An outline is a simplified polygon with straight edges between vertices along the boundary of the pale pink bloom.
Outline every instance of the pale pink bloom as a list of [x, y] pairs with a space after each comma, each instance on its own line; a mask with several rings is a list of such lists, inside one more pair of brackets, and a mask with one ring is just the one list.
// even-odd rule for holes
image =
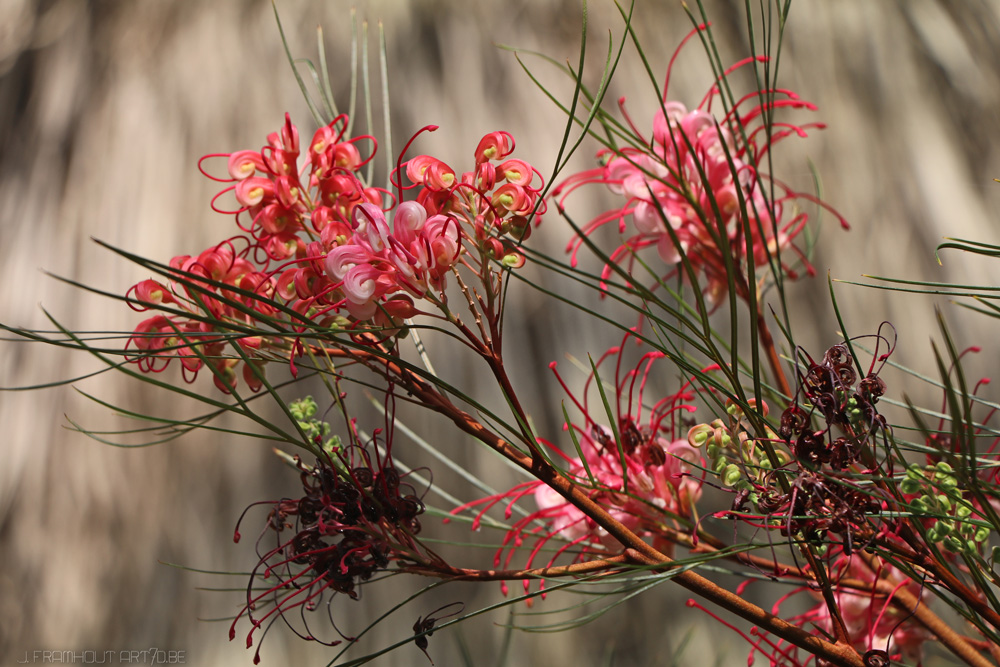
[[343, 290], [350, 303], [360, 306], [372, 301], [378, 287], [377, 282], [383, 273], [368, 263], [354, 265], [345, 275], [343, 282]]
[[426, 209], [415, 201], [407, 201], [399, 204], [396, 208], [393, 221], [393, 233], [397, 240], [404, 244], [412, 243], [417, 237], [417, 233], [422, 228], [428, 217]]
[[260, 153], [248, 150], [243, 150], [231, 154], [228, 163], [228, 172], [233, 179], [242, 180], [254, 175], [256, 171], [264, 171], [265, 167], [262, 159]]
[[[749, 263], [765, 269], [780, 254], [780, 268], [787, 277], [794, 278], [796, 259], [811, 274], [813, 269], [793, 243], [807, 223], [807, 215], [789, 205], [800, 199], [826, 206], [812, 196], [794, 191], [760, 172], [773, 145], [789, 135], [807, 136], [807, 129], [824, 127], [816, 122], [799, 125], [775, 122], [770, 136], [764, 133], [764, 117], [780, 107], [812, 111], [816, 107], [799, 99], [794, 93], [782, 89], [754, 92], [740, 99], [721, 116], [712, 115], [712, 104], [721, 97], [717, 81], [696, 109], [690, 110], [681, 102], [664, 100], [653, 118], [651, 143], [633, 125], [634, 145], [600, 152], [604, 166], [572, 175], [554, 190], [562, 209], [567, 195], [582, 186], [598, 182], [625, 199], [623, 205], [595, 217], [582, 229], [585, 236], [608, 224], [616, 225], [622, 237], [621, 245], [609, 255], [612, 262], [632, 270], [639, 266], [642, 272], [632, 276], [644, 276], [650, 263], [636, 264], [637, 255], [647, 248], [654, 248], [666, 267], [658, 276], [645, 276], [646, 281], [675, 276], [684, 253], [710, 301], [716, 301], [729, 286], [726, 252], [732, 257], [739, 275]], [[569, 243], [573, 264], [584, 239], [577, 238]], [[727, 73], [754, 62], [750, 58], [733, 66]], [[608, 265], [604, 278], [612, 273]]]
[[[838, 587], [835, 596], [846, 628], [856, 648], [863, 653], [870, 650], [884, 650], [895, 659], [901, 658], [907, 662], [918, 663], [922, 660], [923, 644], [933, 638], [908, 612], [893, 605], [890, 597]], [[877, 577], [860, 558], [841, 555], [833, 569], [846, 577], [857, 579], [874, 587]], [[889, 564], [885, 564], [879, 574], [882, 581], [893, 586], [895, 590], [904, 589], [917, 599], [922, 597], [924, 587]], [[826, 603], [820, 603], [808, 614], [817, 625], [832, 633], [832, 627]]]
[[[594, 501], [603, 507], [613, 518], [638, 535], [655, 541], [664, 526], [678, 526], [695, 515], [693, 508], [702, 493], [701, 454], [687, 442], [679, 414], [695, 410], [688, 402], [696, 396], [687, 383], [679, 391], [658, 400], [645, 399], [646, 383], [656, 361], [664, 356], [658, 352], [646, 353], [631, 370], [622, 364], [627, 337], [622, 346], [611, 349], [597, 361], [598, 368], [608, 360], [617, 362], [602, 382], [614, 382], [615, 392], [609, 397], [617, 422], [614, 429], [606, 423], [608, 415], [603, 403], [591, 411], [586, 398], [588, 386], [598, 379], [590, 375], [579, 399], [563, 384], [571, 400], [583, 416], [583, 422], [565, 427], [573, 430], [575, 444], [566, 447], [578, 455], [571, 457], [550, 443], [539, 441], [564, 462], [565, 474]], [[464, 505], [453, 512], [479, 507], [474, 527], [486, 511], [503, 501], [507, 503], [506, 517], [510, 519], [512, 505], [530, 494], [538, 509], [515, 521], [494, 561], [510, 563], [516, 549], [527, 541], [534, 543], [526, 567], [535, 567], [532, 562], [546, 542], [557, 540], [550, 564], [567, 552], [582, 561], [589, 552], [619, 552], [623, 546], [597, 523], [542, 481], [523, 482], [506, 492]]]
[[371, 256], [370, 250], [355, 244], [345, 244], [332, 249], [327, 256], [325, 262], [325, 267], [331, 279], [336, 281], [343, 280], [349, 270], [357, 265], [367, 263]]

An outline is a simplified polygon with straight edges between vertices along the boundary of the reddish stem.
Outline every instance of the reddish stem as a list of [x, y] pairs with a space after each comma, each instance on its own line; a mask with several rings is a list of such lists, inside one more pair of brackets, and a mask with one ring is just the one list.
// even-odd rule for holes
[[766, 323], [763, 313], [758, 312], [757, 316], [759, 343], [764, 350], [766, 355], [779, 391], [784, 395], [791, 397], [792, 393], [789, 383], [782, 367], [780, 358], [778, 354], [771, 334], [769, 328]]

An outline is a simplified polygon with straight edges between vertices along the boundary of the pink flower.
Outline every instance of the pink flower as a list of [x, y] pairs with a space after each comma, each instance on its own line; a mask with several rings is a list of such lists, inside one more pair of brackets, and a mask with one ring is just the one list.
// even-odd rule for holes
[[[798, 125], [776, 122], [769, 137], [764, 133], [764, 117], [779, 108], [814, 110], [813, 106], [783, 88], [754, 92], [738, 100], [722, 117], [712, 116], [712, 103], [721, 96], [716, 82], [696, 109], [689, 110], [680, 102], [664, 100], [653, 121], [652, 144], [633, 125], [634, 145], [600, 154], [605, 166], [573, 175], [554, 190], [561, 210], [569, 193], [584, 185], [598, 182], [626, 199], [622, 206], [599, 215], [582, 229], [588, 235], [608, 224], [616, 224], [624, 241], [611, 255], [611, 261], [632, 270], [638, 252], [654, 246], [660, 259], [669, 266], [665, 277], [676, 275], [683, 252], [703, 282], [701, 288], [715, 302], [728, 287], [726, 253], [737, 263], [737, 274], [743, 273], [739, 265], [768, 266], [780, 252], [782, 270], [788, 278], [798, 277], [790, 257], [802, 263], [809, 274], [814, 271], [794, 244], [809, 217], [790, 206], [797, 200], [807, 200], [826, 206], [813, 197], [794, 191], [759, 171], [773, 145], [789, 135], [807, 136], [807, 130], [823, 128], [818, 122]], [[577, 238], [569, 243], [573, 264], [584, 239]], [[735, 64], [726, 74], [755, 61], [748, 59]], [[612, 268], [605, 267], [604, 276], [609, 277]]]
[[417, 234], [422, 228], [428, 217], [427, 211], [419, 204], [413, 201], [401, 202], [397, 207], [393, 221], [393, 233], [397, 240], [405, 245], [413, 243], [417, 239]]
[[346, 244], [335, 247], [330, 251], [325, 260], [326, 270], [332, 280], [338, 281], [343, 280], [346, 275], [354, 266], [368, 262], [372, 255], [371, 251], [365, 247], [357, 244]]
[[[846, 628], [855, 647], [862, 653], [873, 650], [885, 650], [893, 660], [901, 660], [911, 663], [920, 663], [922, 656], [924, 643], [933, 638], [913, 617], [909, 611], [895, 606], [892, 601], [898, 590], [903, 589], [916, 599], [921, 599], [924, 587], [889, 564], [883, 564], [876, 574], [860, 558], [841, 555], [832, 568], [840, 577], [858, 580], [872, 588], [868, 590], [857, 590], [837, 585], [835, 596]], [[802, 616], [832, 634], [832, 626], [828, 608], [825, 603], [821, 602]], [[893, 590], [891, 596], [872, 592], [879, 581], [890, 586]]]
[[374, 309], [373, 299], [376, 295], [377, 283], [383, 273], [368, 263], [354, 265], [345, 275], [343, 283], [344, 292], [348, 299], [349, 303], [358, 306], [369, 304]]
[[502, 159], [511, 153], [514, 148], [514, 142], [512, 137], [506, 132], [493, 132], [484, 136], [481, 140], [474, 153], [477, 164], [489, 161], [497, 161]]
[[[608, 376], [600, 379], [590, 374], [578, 399], [556, 371], [557, 378], [583, 416], [583, 423], [564, 426], [573, 431], [573, 448], [579, 454], [572, 458], [548, 442], [540, 441], [565, 462], [565, 474], [621, 523], [638, 534], [656, 540], [665, 525], [678, 526], [677, 520], [693, 517], [693, 506], [701, 494], [702, 479], [694, 474], [695, 466], [702, 466], [701, 455], [686, 440], [679, 414], [696, 410], [688, 402], [696, 396], [687, 383], [681, 390], [656, 401], [643, 400], [647, 381], [661, 352], [646, 353], [632, 370], [624, 369], [625, 340], [622, 346], [610, 349], [597, 363], [614, 360], [614, 396], [608, 396], [615, 411], [615, 426], [608, 425], [604, 404], [592, 411], [585, 396], [591, 383], [612, 381]], [[604, 552], [622, 549], [617, 541], [559, 493], [539, 480], [521, 484], [506, 492], [469, 503], [452, 511], [456, 513], [475, 507], [479, 510], [472, 527], [476, 527], [487, 510], [505, 501], [505, 516], [510, 520], [514, 503], [531, 494], [538, 509], [515, 521], [495, 559], [495, 564], [510, 563], [517, 548], [529, 540], [533, 543], [526, 567], [533, 567], [534, 558], [545, 544], [554, 539], [561, 543], [549, 560], [550, 564], [570, 550], [576, 560], [584, 560], [588, 552]], [[656, 547], [670, 550], [670, 545], [656, 543]]]
[[265, 171], [264, 163], [259, 153], [253, 151], [246, 150], [233, 153], [229, 156], [228, 166], [228, 170], [231, 177], [236, 180], [242, 180], [250, 177], [254, 175], [256, 171]]
[[[874, 573], [859, 556], [848, 556], [841, 552], [833, 561], [830, 570], [836, 603], [852, 644], [863, 656], [882, 653], [893, 664], [900, 660], [908, 664], [920, 664], [923, 656], [923, 644], [934, 638], [916, 619], [906, 605], [897, 606], [893, 601], [903, 589], [913, 598], [921, 600], [925, 587], [885, 562]], [[743, 635], [753, 646], [748, 661], [752, 664], [755, 652], [760, 652], [776, 665], [811, 665], [812, 656], [780, 639], [754, 629], [751, 633], [756, 639]], [[818, 600], [817, 604], [806, 612], [787, 618], [791, 622], [824, 637], [834, 636], [833, 622], [828, 607], [818, 591], [803, 587], [781, 598], [771, 611], [779, 615], [779, 607], [797, 594], [808, 593], [811, 598]], [[753, 581], [748, 580], [741, 589]], [[701, 606], [689, 602], [689, 606]]]

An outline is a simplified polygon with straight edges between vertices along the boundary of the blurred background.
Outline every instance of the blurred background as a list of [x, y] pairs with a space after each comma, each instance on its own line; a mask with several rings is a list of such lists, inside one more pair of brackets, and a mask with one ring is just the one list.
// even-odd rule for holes
[[[48, 272], [118, 294], [150, 275], [93, 243], [92, 237], [159, 261], [200, 251], [233, 233], [231, 218], [212, 213], [207, 205], [219, 186], [198, 174], [197, 159], [207, 153], [259, 148], [289, 110], [305, 139], [315, 130], [284, 55], [269, 1], [165, 2], [3, 0], [0, 4], [0, 215], [0, 322], [50, 330], [43, 308], [73, 330], [128, 331], [142, 318], [119, 303], [58, 282]], [[120, 451], [72, 431], [70, 419], [89, 428], [128, 428], [130, 423], [67, 387], [0, 395], [0, 665], [14, 664], [34, 650], [183, 650], [191, 665], [251, 665], [242, 637], [226, 642], [228, 625], [197, 620], [233, 614], [239, 594], [207, 592], [199, 587], [243, 586], [243, 578], [195, 574], [163, 563], [220, 571], [245, 570], [252, 561], [249, 544], [233, 545], [231, 535], [239, 513], [252, 502], [295, 492], [297, 479], [263, 445], [196, 433], [165, 446]], [[816, 104], [829, 129], [776, 150], [778, 175], [808, 190], [810, 159], [822, 180], [822, 195], [854, 225], [847, 234], [825, 215], [815, 262], [819, 276], [791, 288], [798, 340], [817, 356], [838, 339], [824, 277], [858, 280], [863, 273], [991, 285], [998, 271], [989, 263], [951, 254], [936, 264], [933, 249], [946, 236], [1000, 243], [1000, 142], [1000, 2], [846, 1], [792, 6], [778, 81]], [[278, 6], [294, 55], [315, 58], [315, 28], [323, 25], [335, 93], [346, 107], [350, 69], [350, 9], [370, 22], [373, 54], [380, 20], [386, 33], [395, 150], [426, 123], [442, 129], [421, 139], [413, 152], [434, 154], [462, 170], [483, 133], [504, 128], [518, 139], [517, 155], [550, 173], [564, 119], [497, 42], [543, 52], [558, 61], [577, 61], [582, 8], [570, 0], [371, 2], [279, 0]], [[717, 625], [683, 607], [684, 596], [666, 583], [577, 633], [517, 635], [509, 664], [636, 665], [743, 664], [747, 647]], [[614, 344], [618, 337], [522, 288], [507, 323], [510, 349], [521, 350], [514, 376], [543, 431], [557, 436], [559, 392], [545, 366], [569, 352], [581, 358]], [[960, 345], [982, 344], [973, 372], [996, 374], [996, 342], [983, 320], [939, 300], [841, 285], [836, 290], [851, 334], [869, 333], [889, 319], [899, 332], [898, 360], [932, 374], [933, 305], [942, 305]], [[99, 361], [46, 346], [4, 343], [0, 347], [0, 384], [11, 388], [80, 376], [101, 369]], [[637, 1], [635, 30], [658, 77], [691, 24], [678, 2]], [[104, 374], [75, 384], [84, 391], [139, 411], [187, 416], [197, 412], [120, 375]], [[656, 98], [630, 45], [606, 99], [625, 97], [638, 127], [650, 128]], [[748, 54], [744, 2], [705, 1], [727, 62]], [[679, 58], [669, 96], [695, 107], [712, 81], [707, 61], [696, 41]], [[597, 86], [609, 31], [618, 38], [623, 23], [611, 2], [590, 5], [588, 85]], [[276, 630], [264, 641], [263, 664], [326, 664], [331, 652]], [[501, 644], [506, 611], [464, 626], [478, 664], [492, 665]], [[428, 339], [431, 357], [451, 380], [475, 388], [480, 369], [451, 359], [447, 347]], [[437, 606], [428, 603], [378, 628], [369, 647], [406, 637], [414, 620]], [[560, 254], [571, 230], [553, 212], [530, 241]], [[495, 463], [465, 441], [454, 444], [453, 458], [480, 474], [493, 475]], [[464, 600], [469, 611], [499, 598], [498, 589], [453, 588], [441, 601]], [[458, 634], [441, 632], [430, 641], [438, 665], [458, 664]], [[522, 58], [565, 101], [572, 86], [540, 58]], [[372, 619], [387, 601], [369, 594], [358, 604], [343, 599], [343, 615]], [[426, 415], [412, 413], [405, 422], [429, 439], [453, 439]], [[899, 375], [886, 377], [891, 389], [934, 401], [935, 394]], [[427, 665], [415, 647], [406, 647], [375, 664]], [[603, 208], [596, 192], [572, 199], [578, 221]], [[593, 166], [596, 146], [585, 142], [570, 170]], [[492, 554], [469, 553], [468, 564], [486, 567]], [[213, 392], [208, 376], [194, 386]]]

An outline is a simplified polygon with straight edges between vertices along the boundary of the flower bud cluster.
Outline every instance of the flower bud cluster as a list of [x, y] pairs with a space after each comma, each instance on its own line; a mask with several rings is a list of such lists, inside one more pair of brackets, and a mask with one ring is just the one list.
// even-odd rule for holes
[[296, 421], [298, 427], [305, 435], [308, 441], [318, 446], [330, 456], [334, 456], [341, 446], [340, 438], [336, 435], [330, 436], [331, 428], [329, 423], [315, 418], [318, 408], [316, 401], [309, 395], [302, 399], [295, 400], [288, 405], [289, 412]]
[[509, 157], [515, 144], [507, 133], [496, 132], [485, 135], [475, 151], [475, 169], [458, 176], [450, 166], [433, 156], [421, 155], [406, 162], [405, 175], [419, 190], [416, 200], [396, 205], [391, 229], [382, 210], [374, 204], [360, 204], [355, 210], [352, 231], [331, 248], [325, 262], [327, 276], [342, 285], [348, 311], [357, 320], [370, 320], [381, 312], [394, 323], [417, 312], [412, 299], [424, 299], [436, 304], [445, 302], [446, 277], [461, 260], [467, 243], [478, 257], [467, 262], [482, 281], [489, 280], [491, 260], [515, 268], [523, 264], [523, 257], [516, 249], [511, 238], [522, 239], [529, 233], [528, 218], [540, 204], [539, 186], [532, 186], [536, 171], [524, 161], [508, 158], [497, 166], [492, 163]]
[[[268, 135], [268, 145], [258, 152], [244, 150], [228, 155], [228, 172], [235, 184], [223, 190], [220, 195], [232, 190], [240, 207], [235, 213], [241, 228], [252, 236], [251, 247], [262, 253], [261, 262], [305, 257], [308, 253], [307, 240], [302, 238], [301, 233], [314, 237], [332, 224], [334, 234], [350, 221], [354, 208], [364, 202], [381, 204], [383, 194], [377, 189], [364, 186], [359, 177], [359, 171], [371, 158], [363, 159], [356, 143], [369, 137], [344, 140], [347, 116], [340, 116], [316, 132], [306, 151], [307, 163], [299, 168], [300, 147], [298, 131], [287, 114], [282, 130]], [[240, 221], [244, 213], [252, 219], [248, 224]]]
[[[737, 492], [732, 510], [745, 521], [757, 521], [789, 538], [810, 542], [816, 550], [825, 551], [834, 534], [848, 554], [875, 534], [873, 522], [884, 506], [879, 494], [843, 472], [858, 461], [864, 449], [871, 450], [874, 437], [887, 427], [874, 405], [885, 390], [885, 383], [872, 371], [858, 383], [853, 358], [845, 344], [831, 346], [820, 363], [811, 362], [808, 371], [800, 377], [800, 398], [782, 412], [777, 432], [766, 426], [764, 437], [753, 437], [744, 408], [731, 401], [727, 403], [728, 425], [720, 419], [693, 427], [687, 437], [692, 446], [704, 447], [712, 469], [724, 485]], [[746, 502], [750, 502], [758, 514], [744, 515]], [[762, 404], [759, 417], [767, 417], [767, 404]], [[822, 421], [818, 429], [813, 423], [816, 416]]]
[[[211, 365], [215, 384], [226, 393], [238, 384], [237, 369], [243, 356], [252, 360], [242, 366], [242, 378], [254, 392], [261, 386], [262, 349], [269, 347], [268, 341], [260, 335], [239, 335], [231, 333], [218, 323], [227, 322], [234, 328], [244, 328], [256, 321], [273, 317], [277, 311], [265, 303], [275, 296], [274, 280], [236, 252], [231, 242], [224, 242], [195, 256], [175, 256], [169, 263], [177, 278], [166, 284], [148, 278], [129, 289], [127, 297], [132, 308], [137, 311], [158, 310], [164, 311], [141, 322], [136, 328], [127, 347], [137, 352], [129, 358], [144, 372], [161, 372], [175, 356], [180, 360], [186, 379], [191, 381], [206, 364]], [[223, 354], [228, 342], [240, 347], [240, 357], [227, 357]]]
[[[808, 370], [801, 378], [801, 390], [805, 400], [788, 407], [782, 414], [778, 434], [788, 444], [798, 460], [810, 467], [828, 466], [835, 470], [843, 470], [859, 459], [863, 447], [870, 446], [869, 441], [886, 423], [874, 406], [886, 390], [885, 383], [873, 372], [858, 381], [854, 365], [854, 360], [846, 345], [838, 344], [828, 349], [820, 363], [811, 362]], [[811, 427], [811, 416], [817, 414], [822, 418], [825, 426], [817, 431]]]
[[981, 553], [991, 533], [990, 528], [984, 523], [974, 523], [976, 511], [972, 503], [967, 500], [952, 467], [943, 460], [934, 465], [922, 467], [916, 464], [909, 466], [899, 488], [909, 499], [909, 505], [920, 517], [931, 517], [924, 520], [927, 525], [926, 536], [929, 541], [936, 543], [951, 552], [973, 555]]
[[[773, 466], [769, 455], [761, 440], [752, 437], [748, 430], [744, 412], [738, 404], [728, 400], [727, 411], [730, 418], [729, 426], [719, 418], [708, 424], [698, 424], [688, 431], [688, 442], [695, 448], [704, 447], [711, 469], [725, 485], [738, 491], [749, 491], [751, 502], [757, 502], [755, 489], [765, 484]], [[775, 450], [778, 465], [783, 466], [791, 459], [783, 450]], [[762, 415], [766, 416], [768, 408], [766, 403], [762, 403]], [[773, 441], [776, 436], [770, 431], [768, 439]], [[756, 406], [756, 399], [750, 399], [751, 406]]]

